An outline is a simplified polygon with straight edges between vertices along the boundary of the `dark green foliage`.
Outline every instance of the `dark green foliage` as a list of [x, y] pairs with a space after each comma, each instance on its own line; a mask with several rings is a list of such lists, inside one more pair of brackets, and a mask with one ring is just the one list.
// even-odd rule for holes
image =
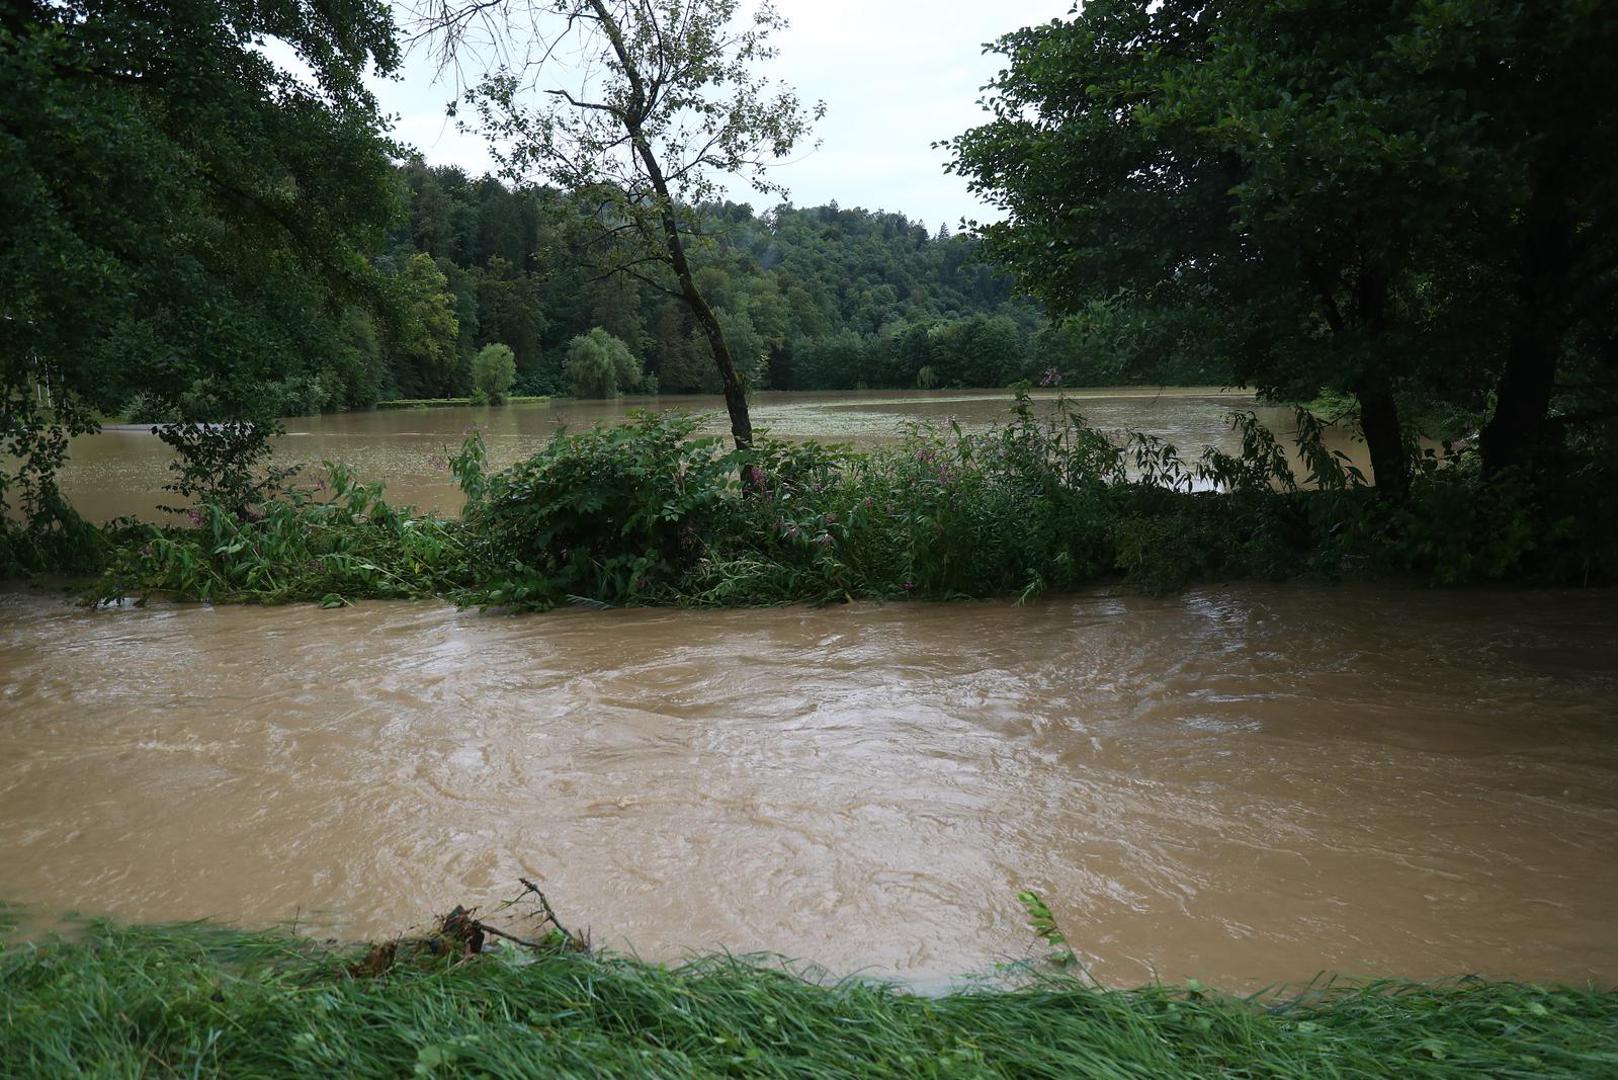
[[[698, 208], [705, 242], [693, 250], [698, 283], [718, 314], [738, 368], [752, 389], [913, 387], [919, 368], [933, 363], [940, 385], [999, 386], [1044, 368], [1026, 349], [1040, 313], [1012, 295], [1009, 277], [975, 260], [976, 240], [937, 236], [900, 214], [785, 206], [757, 215], [749, 206], [725, 203]], [[630, 278], [597, 280], [583, 269], [594, 255], [574, 221], [592, 205], [588, 198], [544, 188], [512, 188], [489, 178], [473, 181], [456, 169], [409, 164], [402, 170], [409, 194], [409, 223], [394, 234], [390, 264], [399, 265], [419, 251], [450, 269], [451, 308], [475, 312], [474, 345], [504, 341], [516, 351], [519, 387], [533, 393], [571, 392], [565, 357], [570, 340], [599, 326], [625, 342], [665, 392], [718, 392], [710, 348], [684, 305]], [[942, 358], [931, 357], [930, 334], [949, 338]], [[838, 360], [827, 362], [824, 349], [832, 341], [845, 346]]]
[[243, 516], [215, 503], [191, 512], [189, 528], [145, 526], [127, 529], [110, 564], [89, 593], [92, 600], [109, 603], [157, 592], [203, 601], [266, 603], [303, 601], [338, 607], [359, 598], [420, 598], [443, 594], [465, 584], [465, 552], [457, 524], [391, 506], [381, 498], [381, 483], [360, 484], [341, 466], [327, 464], [327, 475], [311, 489], [289, 489]]
[[428, 254], [420, 253], [406, 259], [398, 273], [386, 279], [388, 291], [388, 319], [384, 335], [390, 367], [386, 383], [405, 397], [452, 396], [469, 387], [460, 337], [463, 322], [457, 314], [457, 295], [450, 290], [448, 277]]
[[79, 941], [7, 946], [0, 954], [0, 1074], [23, 1080], [71, 1075], [174, 1077], [253, 1076], [560, 1076], [939, 1077], [1247, 1077], [1566, 1078], [1604, 1076], [1618, 1070], [1618, 1001], [1611, 992], [1465, 980], [1433, 984], [1386, 982], [1313, 988], [1295, 996], [1232, 997], [1196, 986], [1103, 991], [1066, 975], [1031, 976], [1016, 989], [979, 988], [929, 998], [859, 981], [823, 985], [743, 960], [717, 956], [667, 968], [612, 956], [559, 952], [520, 962], [493, 955], [426, 957], [371, 976], [359, 948], [325, 948], [283, 935], [230, 932], [205, 925], [140, 929], [93, 924]]
[[1618, 19], [1610, 7], [1585, 0], [1342, 3], [1337, 0], [1090, 0], [1063, 18], [1010, 33], [992, 46], [1007, 63], [988, 89], [993, 120], [951, 141], [957, 169], [1004, 213], [978, 230], [988, 253], [1069, 322], [1054, 340], [1090, 338], [1099, 347], [1089, 363], [1137, 375], [1167, 367], [1297, 400], [1328, 390], [1354, 396], [1379, 487], [1396, 499], [1413, 483], [1403, 446], [1411, 414], [1465, 416], [1491, 476], [1525, 469], [1531, 482], [1557, 484], [1578, 429], [1618, 417], [1610, 347], [1618, 317], [1618, 196], [1618, 114], [1607, 88], [1618, 75]]
[[[144, 3], [45, 3], [21, 0], [0, 16], [0, 232], [0, 382], [7, 394], [48, 385], [58, 424], [85, 428], [84, 410], [114, 411], [137, 392], [174, 404], [192, 395], [236, 416], [275, 396], [277, 384], [296, 375], [343, 383], [342, 312], [374, 295], [365, 254], [379, 243], [395, 207], [380, 116], [360, 77], [370, 68], [388, 72], [398, 61], [387, 6], [370, 0], [180, 3], [157, 10]], [[268, 35], [286, 43], [311, 70], [306, 81], [278, 67], [253, 45]]]
[[[169, 465], [175, 478], [163, 488], [193, 505], [212, 505], [238, 519], [244, 519], [278, 494], [297, 469], [269, 467], [271, 437], [281, 432], [274, 422], [228, 421], [214, 424], [194, 423], [167, 424], [153, 429], [160, 439], [174, 450], [177, 458]], [[191, 507], [160, 507], [170, 512], [184, 512]]]
[[0, 403], [0, 475], [0, 579], [38, 573], [97, 573], [111, 552], [115, 536], [123, 527], [122, 521], [101, 530], [80, 517], [61, 494], [55, 474], [67, 454], [69, 432], [83, 429], [82, 419], [55, 418], [38, 409], [28, 388], [0, 390], [10, 398]]
[[[369, 69], [390, 72], [398, 60], [388, 8], [377, 0], [142, 3], [15, 0], [0, 9], [0, 343], [0, 476], [0, 518], [17, 509], [32, 522], [21, 534], [6, 524], [13, 564], [53, 550], [53, 562], [84, 566], [84, 530], [61, 503], [52, 478], [70, 436], [96, 430], [98, 414], [115, 415], [133, 401], [146, 421], [274, 415], [373, 399], [363, 331], [355, 331], [352, 314], [377, 298], [367, 255], [379, 246], [396, 207], [381, 119], [360, 77]], [[256, 44], [276, 37], [308, 67], [305, 79], [280, 68]]]
[[334, 498], [292, 491], [244, 515], [213, 503], [196, 515], [199, 528], [159, 530], [121, 546], [114, 568], [95, 588], [100, 600], [159, 591], [194, 598], [276, 601], [448, 595], [462, 603], [518, 610], [549, 608], [559, 603], [733, 605], [875, 599], [1031, 596], [1108, 580], [1156, 593], [1208, 580], [1407, 575], [1440, 585], [1513, 579], [1585, 585], [1618, 577], [1618, 530], [1599, 508], [1604, 472], [1579, 473], [1557, 487], [1485, 484], [1474, 454], [1444, 460], [1431, 451], [1414, 460], [1409, 499], [1382, 500], [1341, 454], [1326, 451], [1321, 423], [1300, 410], [1296, 457], [1250, 414], [1235, 416], [1243, 447], [1232, 456], [1209, 449], [1193, 460], [1148, 435], [1117, 446], [1064, 404], [1042, 419], [1024, 394], [1010, 423], [983, 433], [917, 427], [899, 448], [866, 453], [761, 438], [751, 450], [722, 452], [715, 438], [693, 438], [697, 421], [678, 415], [639, 415], [623, 425], [557, 435], [541, 453], [490, 476], [481, 438], [470, 438], [451, 466], [469, 500], [461, 521], [419, 517], [381, 502], [379, 485], [361, 486], [333, 468]]
[[138, 534], [140, 527], [131, 521], [120, 519], [100, 528], [83, 519], [65, 503], [57, 500], [24, 522], [0, 519], [0, 580], [44, 574], [92, 575], [100, 573], [121, 545]]
[[691, 439], [696, 423], [689, 418], [642, 415], [623, 425], [571, 435], [560, 433], [538, 454], [486, 480], [463, 465], [457, 469], [464, 486], [476, 493], [463, 515], [478, 586], [463, 599], [487, 605], [545, 608], [574, 595], [610, 605], [644, 601], [667, 595], [699, 557], [733, 501], [731, 456], [717, 454], [717, 439]]

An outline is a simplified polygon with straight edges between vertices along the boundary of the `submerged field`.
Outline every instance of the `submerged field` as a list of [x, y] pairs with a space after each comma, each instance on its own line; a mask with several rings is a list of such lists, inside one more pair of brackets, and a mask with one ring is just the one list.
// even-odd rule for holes
[[[441, 404], [285, 418], [286, 434], [274, 444], [277, 464], [318, 466], [324, 459], [344, 463], [365, 480], [385, 480], [390, 501], [454, 515], [465, 499], [444, 465], [471, 429], [480, 431], [488, 442], [491, 466], [504, 467], [540, 451], [557, 431], [584, 431], [597, 424], [621, 424], [634, 409], [699, 416], [705, 435], [728, 431], [722, 397], [665, 394], [596, 399], [515, 399], [501, 407]], [[792, 441], [847, 442], [865, 450], [899, 443], [909, 423], [956, 423], [977, 432], [1007, 419], [1013, 395], [1001, 389], [974, 391], [761, 392], [753, 400], [753, 421], [770, 435]], [[1251, 394], [1206, 387], [1124, 387], [1070, 391], [1069, 400], [1093, 422], [1109, 431], [1148, 430], [1195, 454], [1207, 443], [1230, 451], [1240, 446], [1227, 421], [1231, 411], [1253, 408], [1279, 428], [1290, 430], [1291, 411], [1257, 404]], [[125, 514], [163, 521], [157, 505], [172, 502], [161, 489], [171, 478], [172, 451], [144, 425], [124, 425], [75, 439], [60, 478], [64, 492], [84, 517], [97, 522]], [[1363, 448], [1344, 435], [1333, 445], [1363, 460]], [[1055, 406], [1054, 392], [1035, 394], [1044, 410]]]
[[199, 927], [143, 929], [97, 925], [76, 942], [8, 947], [0, 955], [0, 1072], [9, 1077], [108, 1076], [445, 1076], [1086, 1077], [1592, 1077], [1618, 1072], [1618, 993], [1470, 981], [1425, 985], [1390, 982], [1239, 999], [1190, 986], [1103, 992], [1068, 976], [1027, 976], [1020, 989], [979, 989], [925, 998], [855, 981], [828, 986], [738, 960], [714, 957], [670, 969], [615, 957], [555, 951], [528, 958], [444, 950], [377, 962], [377, 952], [321, 948], [288, 937]]

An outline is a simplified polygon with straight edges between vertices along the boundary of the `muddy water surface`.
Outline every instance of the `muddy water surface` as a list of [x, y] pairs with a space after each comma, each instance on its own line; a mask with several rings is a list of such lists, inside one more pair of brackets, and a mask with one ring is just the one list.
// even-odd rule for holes
[[528, 618], [485, 617], [434, 604], [364, 604], [348, 610], [171, 607], [88, 614], [36, 593], [0, 595], [0, 896], [52, 912], [72, 908], [138, 919], [292, 920], [342, 935], [387, 934], [454, 903], [509, 896], [517, 874], [541, 878], [560, 908], [610, 942], [665, 959], [712, 948], [777, 951], [825, 965], [927, 982], [1031, 954], [1014, 890], [1038, 888], [1104, 980], [1197, 977], [1234, 988], [1307, 980], [1321, 970], [1431, 977], [1466, 972], [1560, 980], [1618, 980], [1618, 621], [1608, 594], [1239, 587], [1158, 600], [1097, 594], [1030, 605], [860, 605], [823, 610], [568, 613]]
[[[675, 410], [705, 417], [705, 429], [716, 436], [728, 430], [720, 397], [669, 396], [597, 401], [565, 401], [497, 407], [390, 410], [287, 419], [275, 452], [279, 462], [315, 465], [327, 460], [348, 464], [362, 479], [386, 481], [388, 499], [454, 513], [462, 503], [444, 461], [473, 427], [484, 431], [493, 465], [500, 468], [538, 450], [556, 431], [621, 420], [632, 409]], [[844, 442], [867, 448], [897, 441], [908, 423], [961, 424], [964, 430], [979, 429], [1008, 419], [1010, 398], [1006, 391], [771, 393], [757, 395], [752, 412], [755, 424], [782, 438]], [[127, 514], [153, 518], [157, 505], [175, 502], [161, 493], [172, 453], [144, 427], [125, 427], [74, 440], [61, 484], [76, 507], [94, 521]], [[1169, 440], [1194, 458], [1205, 444], [1238, 449], [1227, 419], [1233, 410], [1256, 408], [1252, 396], [1209, 388], [1136, 388], [1074, 390], [1066, 399], [1094, 425], [1111, 433], [1141, 430]], [[1291, 410], [1257, 405], [1257, 412], [1280, 433], [1291, 429]], [[1047, 392], [1038, 397], [1042, 412], [1054, 411], [1055, 395]], [[1354, 455], [1359, 449], [1343, 435], [1340, 448]]]

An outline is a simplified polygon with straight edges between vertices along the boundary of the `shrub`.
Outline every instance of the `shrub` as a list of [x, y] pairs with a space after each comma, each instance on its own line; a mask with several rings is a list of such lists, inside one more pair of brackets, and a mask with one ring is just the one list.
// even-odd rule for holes
[[583, 398], [606, 398], [639, 388], [642, 378], [641, 365], [625, 343], [601, 327], [597, 327], [572, 339], [567, 350], [566, 374], [575, 396]]
[[[1423, 455], [1408, 501], [1387, 500], [1322, 442], [1320, 424], [1300, 416], [1301, 483], [1287, 451], [1249, 414], [1234, 418], [1243, 443], [1237, 455], [1207, 451], [1194, 463], [1148, 435], [1117, 445], [1068, 407], [1037, 420], [1026, 392], [1020, 392], [1011, 422], [982, 433], [917, 425], [899, 447], [863, 454], [815, 443], [787, 444], [760, 436], [749, 451], [727, 450], [688, 416], [633, 414], [626, 424], [558, 435], [535, 456], [490, 475], [481, 438], [472, 436], [451, 464], [468, 501], [462, 521], [448, 522], [387, 507], [379, 491], [333, 468], [334, 499], [282, 488], [245, 466], [265, 453], [262, 430], [204, 429], [191, 435], [181, 470], [204, 503], [190, 529], [147, 530], [137, 542], [124, 541], [98, 596], [159, 589], [190, 597], [265, 600], [448, 595], [462, 603], [525, 610], [563, 603], [731, 605], [917, 597], [1031, 596], [1109, 579], [1155, 593], [1216, 579], [1411, 574], [1442, 584], [1513, 578], [1585, 583], [1609, 579], [1618, 563], [1608, 471], [1593, 466], [1548, 489], [1482, 481], [1472, 459]], [[230, 465], [210, 440], [234, 438], [249, 448]], [[45, 548], [17, 535], [13, 552], [41, 551]]]
[[214, 502], [188, 513], [191, 528], [149, 526], [128, 532], [117, 554], [90, 593], [91, 601], [106, 602], [158, 592], [198, 600], [274, 603], [308, 601], [339, 607], [358, 598], [418, 598], [445, 593], [464, 584], [465, 555], [458, 524], [389, 505], [382, 497], [382, 484], [358, 482], [345, 467], [327, 462], [325, 475], [310, 489], [282, 489], [253, 516], [241, 518]]
[[697, 422], [688, 417], [636, 413], [623, 425], [573, 434], [559, 432], [542, 452], [489, 478], [457, 461], [457, 473], [471, 498], [463, 516], [476, 562], [477, 589], [463, 598], [473, 603], [545, 608], [573, 595], [611, 604], [650, 600], [666, 593], [703, 551], [705, 537], [716, 531], [728, 495], [738, 486], [731, 455], [719, 455], [717, 438], [692, 438]]
[[471, 369], [474, 397], [481, 394], [489, 403], [500, 404], [510, 391], [516, 378], [516, 366], [515, 355], [512, 349], [502, 344], [491, 344], [484, 347], [474, 356]]
[[182, 419], [178, 407], [173, 403], [148, 393], [142, 392], [134, 395], [126, 404], [123, 411], [125, 421], [130, 424], [157, 425], [179, 423]]
[[[268, 465], [271, 454], [270, 439], [280, 431], [274, 422], [238, 420], [215, 423], [188, 422], [157, 426], [152, 431], [176, 452], [176, 460], [169, 465], [175, 478], [163, 488], [197, 504], [216, 506], [236, 518], [243, 519], [282, 489], [286, 480], [299, 471], [295, 468], [276, 468]], [[186, 512], [187, 507], [164, 507], [169, 512]]]

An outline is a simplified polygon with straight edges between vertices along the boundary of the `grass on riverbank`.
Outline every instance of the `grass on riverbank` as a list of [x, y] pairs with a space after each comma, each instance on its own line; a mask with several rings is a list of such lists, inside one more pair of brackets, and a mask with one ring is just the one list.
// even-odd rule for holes
[[19, 1078], [69, 1076], [417, 1076], [1114, 1077], [1586, 1077], [1618, 1074], [1618, 993], [1468, 981], [1429, 985], [1391, 982], [1277, 998], [1237, 999], [1188, 987], [1103, 992], [1061, 975], [1015, 990], [982, 989], [929, 999], [859, 982], [827, 986], [723, 957], [668, 969], [618, 957], [565, 952], [519, 958], [509, 952], [396, 963], [380, 976], [364, 972], [359, 950], [322, 948], [284, 935], [243, 933], [211, 927], [127, 928], [95, 923], [81, 940], [9, 946], [0, 951], [0, 1075]]

